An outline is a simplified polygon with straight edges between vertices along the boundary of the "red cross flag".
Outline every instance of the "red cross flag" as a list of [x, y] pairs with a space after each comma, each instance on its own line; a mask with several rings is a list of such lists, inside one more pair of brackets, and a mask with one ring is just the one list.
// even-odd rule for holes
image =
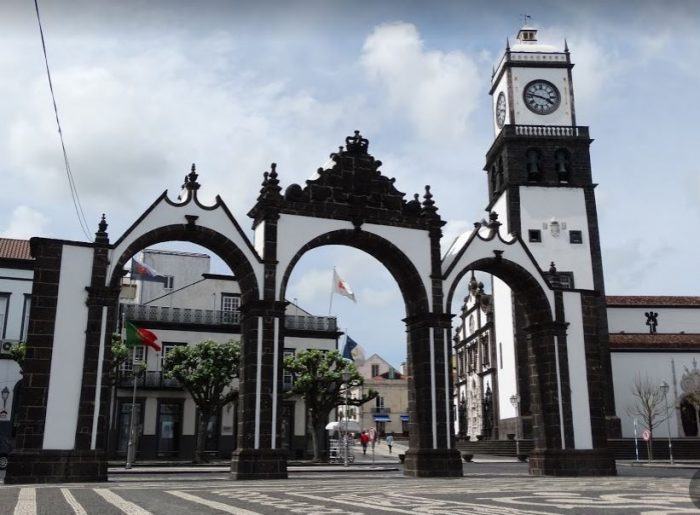
[[355, 296], [351, 288], [348, 283], [341, 278], [334, 269], [333, 274], [333, 282], [334, 280], [333, 288], [333, 292], [346, 297], [350, 299], [354, 302], [356, 302]]

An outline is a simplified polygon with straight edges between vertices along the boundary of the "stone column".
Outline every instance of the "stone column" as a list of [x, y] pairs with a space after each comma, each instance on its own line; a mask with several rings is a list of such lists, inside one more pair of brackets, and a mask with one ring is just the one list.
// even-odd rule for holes
[[459, 453], [454, 447], [454, 437], [452, 433], [453, 408], [451, 394], [452, 383], [449, 358], [451, 350], [449, 329], [450, 315], [425, 314], [406, 318], [408, 349], [407, 361], [408, 375], [408, 396], [410, 420], [409, 425], [409, 448], [406, 453], [404, 473], [409, 476], [420, 477], [453, 477], [462, 475], [462, 465]]
[[281, 400], [282, 391], [280, 385], [282, 352], [281, 343], [281, 335], [283, 327], [284, 303], [269, 301], [258, 301], [241, 306], [241, 367], [239, 393], [239, 412], [237, 434], [237, 448], [232, 455], [231, 476], [235, 479], [287, 479], [287, 452], [279, 448], [279, 435]]
[[572, 409], [582, 409], [589, 410], [590, 406], [571, 406], [568, 363], [566, 348], [566, 323], [552, 322], [531, 325], [525, 328], [528, 349], [531, 402], [535, 448], [529, 457], [529, 472], [533, 475], [582, 476], [616, 475], [614, 459], [606, 448], [574, 449]]

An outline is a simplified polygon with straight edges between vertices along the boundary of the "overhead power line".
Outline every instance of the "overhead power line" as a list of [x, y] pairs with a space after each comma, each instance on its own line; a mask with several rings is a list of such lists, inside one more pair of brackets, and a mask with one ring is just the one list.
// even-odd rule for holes
[[61, 145], [66, 173], [73, 203], [78, 221], [82, 230], [88, 241], [92, 240], [89, 229], [89, 225], [86, 220], [80, 200], [68, 157], [61, 126], [51, 76], [48, 60], [44, 35], [39, 12], [38, 0], [34, 0], [37, 19], [40, 33], [48, 80]]

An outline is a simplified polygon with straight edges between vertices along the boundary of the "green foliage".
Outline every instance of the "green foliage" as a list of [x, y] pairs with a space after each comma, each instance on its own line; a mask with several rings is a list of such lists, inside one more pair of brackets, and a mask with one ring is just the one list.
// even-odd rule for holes
[[[285, 369], [293, 376], [293, 385], [287, 395], [298, 395], [303, 398], [310, 415], [314, 445], [314, 456], [316, 460], [320, 459], [320, 440], [318, 436], [324, 429], [329, 414], [332, 409], [345, 403], [345, 384], [343, 380], [343, 372], [349, 373], [347, 384], [351, 389], [363, 385], [363, 379], [360, 375], [354, 363], [343, 358], [339, 351], [323, 351], [316, 349], [308, 349], [294, 355], [286, 356], [284, 360]], [[358, 406], [375, 398], [377, 394], [375, 390], [371, 390], [358, 399], [349, 399], [348, 404]]]
[[191, 395], [201, 411], [207, 413], [211, 413], [234, 400], [238, 392], [233, 389], [234, 380], [239, 377], [240, 359], [240, 344], [232, 340], [225, 343], [221, 343], [211, 340], [207, 340], [193, 346], [178, 346], [169, 351], [164, 362], [164, 370], [166, 377], [178, 380]]
[[20, 342], [11, 347], [9, 354], [11, 359], [17, 362], [21, 369], [23, 368], [23, 364], [26, 357], [27, 346], [25, 342]]

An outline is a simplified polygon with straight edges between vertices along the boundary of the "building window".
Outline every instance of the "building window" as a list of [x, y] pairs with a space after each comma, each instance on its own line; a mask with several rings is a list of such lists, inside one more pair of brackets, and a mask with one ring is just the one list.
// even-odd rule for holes
[[9, 303], [9, 294], [0, 293], [0, 337], [4, 338], [6, 329], [7, 319], [7, 314]]
[[379, 375], [379, 365], [377, 364], [372, 364], [371, 367], [371, 377], [375, 377]]
[[555, 163], [557, 174], [558, 180], [561, 182], [568, 182], [570, 178], [570, 159], [568, 151], [564, 149], [558, 149], [555, 153]]
[[188, 344], [185, 342], [163, 342], [161, 358], [161, 370], [165, 370], [164, 364], [166, 356], [176, 347], [181, 346], [185, 346]]
[[558, 271], [554, 273], [545, 273], [544, 275], [554, 288], [570, 289], [574, 289], [574, 277], [573, 272], [565, 272], [567, 271], [560, 272]]
[[582, 231], [578, 230], [571, 230], [570, 232], [569, 230], [570, 242], [572, 244], [582, 244], [583, 240], [582, 235]]
[[129, 354], [125, 361], [121, 364], [120, 368], [122, 372], [132, 372], [135, 364], [145, 363], [145, 358], [146, 354], [145, 350], [145, 346], [141, 345], [137, 345], [129, 349]]
[[174, 287], [174, 276], [165, 275], [163, 278], [164, 285], [164, 289], [172, 290]]
[[527, 179], [530, 181], [536, 181], [540, 180], [541, 176], [541, 159], [540, 152], [536, 149], [532, 148], [527, 150], [526, 155], [526, 159]]
[[489, 342], [488, 337], [485, 337], [481, 339], [482, 349], [482, 365], [486, 367], [490, 366], [490, 361]]
[[221, 301], [222, 318], [224, 323], [235, 324], [240, 324], [240, 294], [222, 294]]
[[528, 236], [529, 242], [541, 242], [541, 231], [536, 229], [537, 230], [528, 230]]
[[[292, 388], [293, 384], [293, 375], [285, 369], [283, 369], [283, 391], [288, 391]], [[295, 349], [291, 348], [285, 348], [283, 352], [284, 358], [295, 355]]]
[[23, 315], [21, 332], [20, 337], [20, 341], [26, 341], [28, 334], [28, 328], [29, 318], [31, 303], [31, 294], [25, 294], [24, 299]]

